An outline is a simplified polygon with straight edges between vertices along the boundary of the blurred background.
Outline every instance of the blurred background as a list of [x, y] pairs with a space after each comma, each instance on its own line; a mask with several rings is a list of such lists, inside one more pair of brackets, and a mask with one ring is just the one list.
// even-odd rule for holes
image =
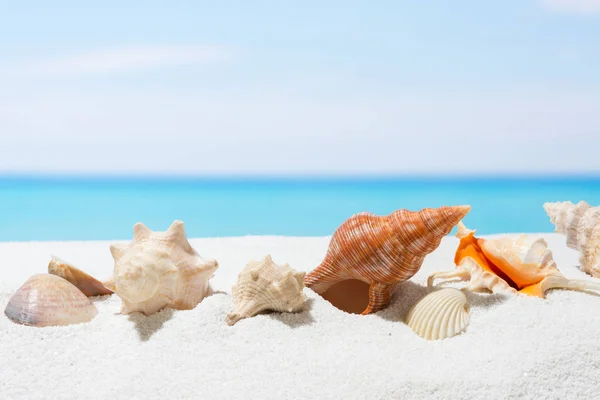
[[460, 204], [474, 206], [466, 221], [481, 233], [553, 231], [541, 205], [546, 201], [569, 200], [600, 204], [600, 0], [512, 0], [500, 2], [320, 1], [135, 1], [108, 1], [90, 5], [72, 1], [0, 2], [0, 241], [129, 239], [134, 222], [143, 221], [156, 230], [166, 229], [173, 219], [184, 219], [189, 236], [276, 235], [329, 235], [343, 220], [359, 210], [387, 214], [395, 209]]

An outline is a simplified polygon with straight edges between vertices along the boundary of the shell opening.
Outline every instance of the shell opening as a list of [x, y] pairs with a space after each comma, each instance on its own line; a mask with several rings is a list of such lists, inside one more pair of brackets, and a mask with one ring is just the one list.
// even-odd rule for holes
[[370, 286], [368, 283], [355, 279], [349, 279], [338, 282], [321, 294], [321, 296], [335, 307], [345, 312], [353, 314], [360, 314], [368, 307], [370, 300], [369, 292]]

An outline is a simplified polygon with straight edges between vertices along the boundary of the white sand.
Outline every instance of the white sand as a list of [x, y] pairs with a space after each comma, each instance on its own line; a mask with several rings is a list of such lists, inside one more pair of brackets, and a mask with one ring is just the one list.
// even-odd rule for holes
[[[310, 310], [301, 314], [271, 314], [243, 320], [231, 328], [223, 322], [232, 305], [229, 290], [247, 261], [270, 253], [277, 263], [289, 262], [294, 269], [307, 271], [319, 264], [325, 253], [330, 238], [243, 237], [239, 238], [191, 240], [192, 245], [205, 257], [215, 257], [221, 263], [211, 284], [219, 293], [207, 298], [192, 311], [163, 311], [151, 317], [119, 315], [120, 299], [116, 296], [95, 299], [99, 314], [91, 323], [65, 327], [36, 328], [17, 325], [0, 314], [0, 398], [4, 400], [21, 399], [246, 399], [543, 399], [600, 399], [600, 296], [559, 290], [549, 292], [547, 300], [487, 295], [469, 295], [472, 311], [470, 324], [465, 334], [445, 341], [429, 342], [419, 338], [401, 321], [410, 306], [424, 295], [427, 274], [442, 269], [452, 269], [457, 239], [446, 237], [439, 249], [427, 257], [421, 271], [407, 283], [399, 285], [391, 307], [369, 316], [346, 315], [306, 288]], [[12, 292], [34, 273], [44, 272], [52, 253], [103, 279], [109, 275], [113, 266], [107, 242], [45, 243], [2, 243], [0, 249], [2, 255], [0, 305], [2, 312]], [[567, 277], [589, 279], [576, 268], [578, 253], [567, 248], [563, 236], [544, 234], [560, 268]]]

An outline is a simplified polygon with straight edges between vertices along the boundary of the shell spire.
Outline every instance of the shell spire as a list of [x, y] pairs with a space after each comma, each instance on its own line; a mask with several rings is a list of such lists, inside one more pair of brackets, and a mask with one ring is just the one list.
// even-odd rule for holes
[[[420, 268], [425, 257], [438, 247], [443, 237], [449, 234], [452, 229], [470, 210], [471, 206], [444, 206], [439, 208], [426, 208], [415, 212], [404, 209], [398, 210], [387, 216], [379, 216], [367, 212], [356, 214], [344, 222], [335, 232], [331, 240], [326, 257], [318, 267], [306, 275], [304, 281], [307, 286], [333, 303], [340, 301], [340, 308], [346, 308], [342, 303], [358, 295], [349, 287], [332, 288], [343, 282], [349, 283], [358, 280], [368, 285], [368, 303], [358, 306], [362, 315], [378, 311], [386, 307], [390, 300], [392, 291], [396, 284], [411, 278]], [[336, 292], [335, 298], [328, 298], [327, 291]]]
[[581, 270], [589, 274], [594, 277], [600, 278], [600, 207], [593, 207], [583, 200], [574, 205], [571, 201], [562, 202], [546, 203], [543, 206], [551, 221], [555, 226], [555, 232], [562, 234], [566, 236], [566, 243], [569, 248], [579, 251], [581, 256], [579, 261]]
[[113, 290], [123, 300], [122, 313], [141, 312], [148, 315], [167, 307], [183, 310], [192, 309], [210, 292], [209, 280], [219, 266], [215, 259], [204, 259], [193, 249], [187, 240], [183, 222], [177, 220], [164, 232], [151, 231], [142, 223], [135, 224], [133, 231], [133, 241], [128, 245], [112, 245], [110, 249], [115, 261], [114, 274], [103, 285]]
[[472, 234], [473, 236], [476, 232], [476, 230], [472, 230], [467, 228], [462, 221], [458, 221], [457, 228], [457, 232], [455, 236], [460, 239], [461, 239], [468, 236]]

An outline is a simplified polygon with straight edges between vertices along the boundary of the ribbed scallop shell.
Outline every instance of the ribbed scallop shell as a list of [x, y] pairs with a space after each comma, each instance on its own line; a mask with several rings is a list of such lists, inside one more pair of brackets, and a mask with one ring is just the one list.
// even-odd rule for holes
[[[438, 247], [442, 239], [470, 210], [470, 206], [446, 206], [439, 208], [427, 208], [417, 212], [401, 209], [387, 216], [378, 216], [372, 213], [359, 213], [346, 220], [335, 232], [331, 240], [327, 254], [323, 262], [305, 277], [305, 285], [325, 297], [326, 292], [337, 283], [348, 280], [359, 280], [369, 285], [369, 297], [368, 304], [362, 312], [363, 315], [381, 310], [388, 305], [392, 291], [396, 284], [410, 278], [419, 270], [425, 257]], [[356, 296], [349, 292], [347, 296]]]
[[305, 273], [296, 271], [287, 264], [278, 266], [268, 254], [260, 261], [250, 261], [239, 275], [237, 283], [232, 287], [232, 293], [235, 311], [227, 316], [227, 325], [233, 325], [241, 319], [251, 317], [267, 310], [282, 312], [296, 312], [302, 310], [306, 299], [303, 293]]
[[108, 295], [112, 294], [113, 292], [105, 287], [102, 283], [74, 266], [56, 257], [53, 256], [48, 266], [48, 273], [64, 278], [79, 289], [88, 297]]
[[555, 226], [555, 231], [566, 236], [567, 242], [567, 246], [580, 252], [580, 269], [594, 277], [600, 278], [600, 207], [593, 207], [583, 200], [578, 203], [566, 202], [545, 203], [544, 208], [551, 221]]
[[433, 292], [427, 295], [412, 307], [406, 317], [406, 323], [412, 330], [420, 336], [428, 340], [438, 340], [452, 337], [463, 331], [466, 327], [469, 321], [469, 311], [466, 297], [462, 291], [451, 288], [444, 288]]
[[540, 238], [534, 239], [525, 234], [494, 239], [479, 239], [474, 236], [475, 231], [469, 230], [460, 222], [457, 236], [461, 239], [456, 252], [455, 261], [457, 268], [453, 271], [434, 273], [428, 277], [428, 286], [433, 286], [434, 279], [446, 279], [457, 278], [471, 281], [466, 289], [474, 291], [488, 290], [493, 293], [502, 292], [508, 292], [540, 297], [544, 297], [547, 290], [559, 288], [583, 291], [588, 290], [600, 290], [600, 284], [591, 281], [579, 280], [570, 280], [564, 277], [558, 269], [546, 241]]
[[210, 292], [209, 281], [218, 267], [217, 261], [213, 259], [204, 259], [192, 248], [187, 239], [182, 221], [175, 221], [166, 232], [153, 232], [141, 223], [135, 224], [133, 241], [127, 246], [112, 245], [110, 249], [115, 261], [113, 278], [104, 283], [122, 299], [122, 313], [140, 312], [149, 315], [166, 307], [182, 310], [192, 309]]
[[79, 289], [63, 278], [49, 274], [38, 274], [30, 277], [14, 294], [9, 301], [4, 312], [6, 316], [14, 322], [19, 324], [39, 327], [52, 326], [61, 326], [89, 322], [97, 315], [97, 310], [88, 298]]

